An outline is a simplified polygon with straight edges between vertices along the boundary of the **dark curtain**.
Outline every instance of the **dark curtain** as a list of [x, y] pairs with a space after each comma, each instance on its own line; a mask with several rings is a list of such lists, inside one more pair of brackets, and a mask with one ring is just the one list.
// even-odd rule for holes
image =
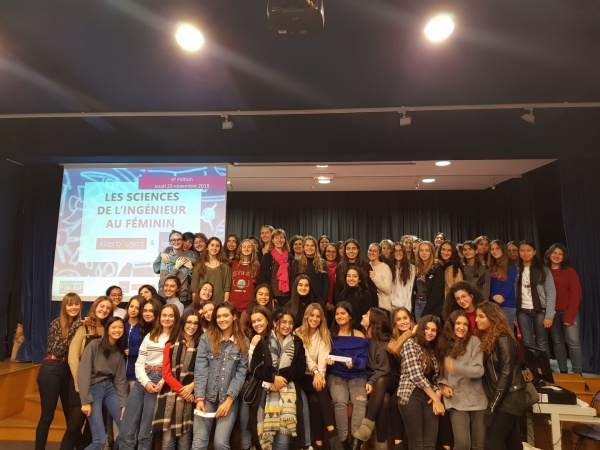
[[23, 203], [24, 207], [22, 230], [23, 235], [22, 246], [21, 297], [21, 306], [26, 344], [24, 359], [39, 363], [45, 355], [47, 343], [47, 331], [52, 318], [51, 292], [53, 268], [63, 172], [63, 166], [33, 165], [26, 168], [25, 178]]
[[16, 326], [21, 317], [18, 305], [18, 293], [13, 289], [12, 280], [15, 274], [19, 273], [17, 266], [21, 245], [16, 235], [17, 225], [20, 215], [21, 195], [24, 166], [4, 159], [0, 161], [0, 209], [2, 213], [2, 220], [0, 220], [0, 245], [5, 255], [11, 256], [0, 258], [0, 335], [2, 339], [2, 348], [0, 352], [0, 360], [4, 360], [7, 355], [9, 356], [12, 348], [12, 341]]
[[[316, 237], [325, 234], [335, 241], [354, 237], [365, 247], [371, 242], [378, 242], [382, 239], [389, 238], [395, 241], [405, 234], [414, 234], [431, 241], [437, 231], [443, 231], [447, 238], [460, 242], [483, 235], [504, 240], [532, 239], [538, 242], [537, 217], [532, 200], [532, 185], [527, 178], [508, 181], [494, 190], [476, 191], [415, 191], [361, 192], [318, 192], [300, 193], [296, 192], [242, 193], [229, 192], [228, 197], [227, 220], [227, 231], [237, 233], [241, 236], [259, 235], [261, 225], [268, 224], [285, 229], [288, 236], [310, 234]], [[557, 217], [560, 221], [560, 209]]]
[[583, 293], [580, 316], [583, 358], [583, 368], [584, 372], [600, 373], [600, 334], [597, 329], [600, 322], [600, 279], [598, 275], [600, 271], [600, 253], [598, 249], [600, 245], [600, 213], [597, 188], [593, 182], [600, 172], [600, 160], [574, 160], [572, 161], [560, 161], [560, 169], [562, 192], [562, 205], [566, 238], [566, 243], [569, 249], [572, 264], [579, 274]]

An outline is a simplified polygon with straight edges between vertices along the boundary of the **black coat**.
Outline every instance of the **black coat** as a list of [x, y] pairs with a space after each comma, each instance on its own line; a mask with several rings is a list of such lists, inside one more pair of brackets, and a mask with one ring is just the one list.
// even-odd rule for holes
[[269, 347], [269, 342], [272, 335], [269, 333], [261, 339], [261, 340], [254, 350], [250, 364], [250, 372], [254, 374], [254, 377], [262, 381], [273, 383], [276, 375], [282, 376], [289, 382], [296, 382], [306, 373], [306, 355], [302, 340], [297, 336], [293, 335], [294, 341], [294, 355], [290, 366], [279, 370], [273, 366], [272, 356]]
[[[432, 269], [425, 275], [426, 287], [426, 304], [422, 314], [422, 316], [428, 315], [430, 314], [441, 318], [442, 314], [442, 307], [444, 300], [445, 278], [444, 279], [445, 270], [443, 265], [434, 265]], [[417, 292], [417, 288], [416, 286], [417, 280], [415, 279], [413, 286], [411, 302], [412, 302], [412, 310], [414, 313]]]
[[493, 351], [484, 357], [484, 370], [483, 385], [488, 401], [488, 407], [493, 412], [498, 410], [515, 415], [520, 416], [525, 412], [525, 383], [523, 375], [521, 371], [519, 362], [518, 345], [515, 339], [507, 335], [501, 335], [498, 339]]

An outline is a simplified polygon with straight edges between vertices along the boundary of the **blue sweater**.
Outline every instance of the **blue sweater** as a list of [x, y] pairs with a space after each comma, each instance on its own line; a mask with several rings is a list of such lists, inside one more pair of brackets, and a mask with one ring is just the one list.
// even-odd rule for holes
[[126, 369], [127, 381], [136, 381], [135, 369], [135, 365], [139, 352], [142, 339], [140, 331], [140, 323], [137, 324], [132, 327], [129, 323], [125, 323], [125, 332], [127, 347], [129, 353], [126, 357]]
[[336, 362], [327, 368], [327, 374], [349, 379], [360, 378], [367, 380], [367, 375], [366, 371], [368, 359], [368, 339], [354, 336], [332, 336], [332, 348], [330, 354], [338, 356], [352, 357], [352, 368], [347, 368], [346, 363]]
[[490, 301], [494, 295], [502, 295], [505, 300], [502, 304], [498, 305], [502, 307], [516, 308], [516, 294], [515, 287], [518, 271], [516, 264], [509, 262], [507, 269], [507, 278], [504, 282], [500, 280], [492, 274], [490, 280]]

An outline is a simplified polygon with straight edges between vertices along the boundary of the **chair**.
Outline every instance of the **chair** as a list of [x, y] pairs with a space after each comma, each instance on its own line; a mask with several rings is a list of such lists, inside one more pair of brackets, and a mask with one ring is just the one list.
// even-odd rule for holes
[[[580, 447], [583, 441], [587, 440], [600, 441], [600, 425], [594, 424], [578, 424], [572, 427], [572, 432], [579, 437], [578, 438], [575, 448], [575, 450], [579, 450]], [[596, 405], [600, 403], [600, 389], [594, 396], [590, 405], [590, 407], [597, 407]]]

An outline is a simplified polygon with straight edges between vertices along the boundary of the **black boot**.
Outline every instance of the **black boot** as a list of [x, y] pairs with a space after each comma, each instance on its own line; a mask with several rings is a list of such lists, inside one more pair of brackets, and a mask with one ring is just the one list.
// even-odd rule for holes
[[349, 439], [350, 445], [350, 450], [360, 450], [363, 443], [364, 442], [351, 436]]

